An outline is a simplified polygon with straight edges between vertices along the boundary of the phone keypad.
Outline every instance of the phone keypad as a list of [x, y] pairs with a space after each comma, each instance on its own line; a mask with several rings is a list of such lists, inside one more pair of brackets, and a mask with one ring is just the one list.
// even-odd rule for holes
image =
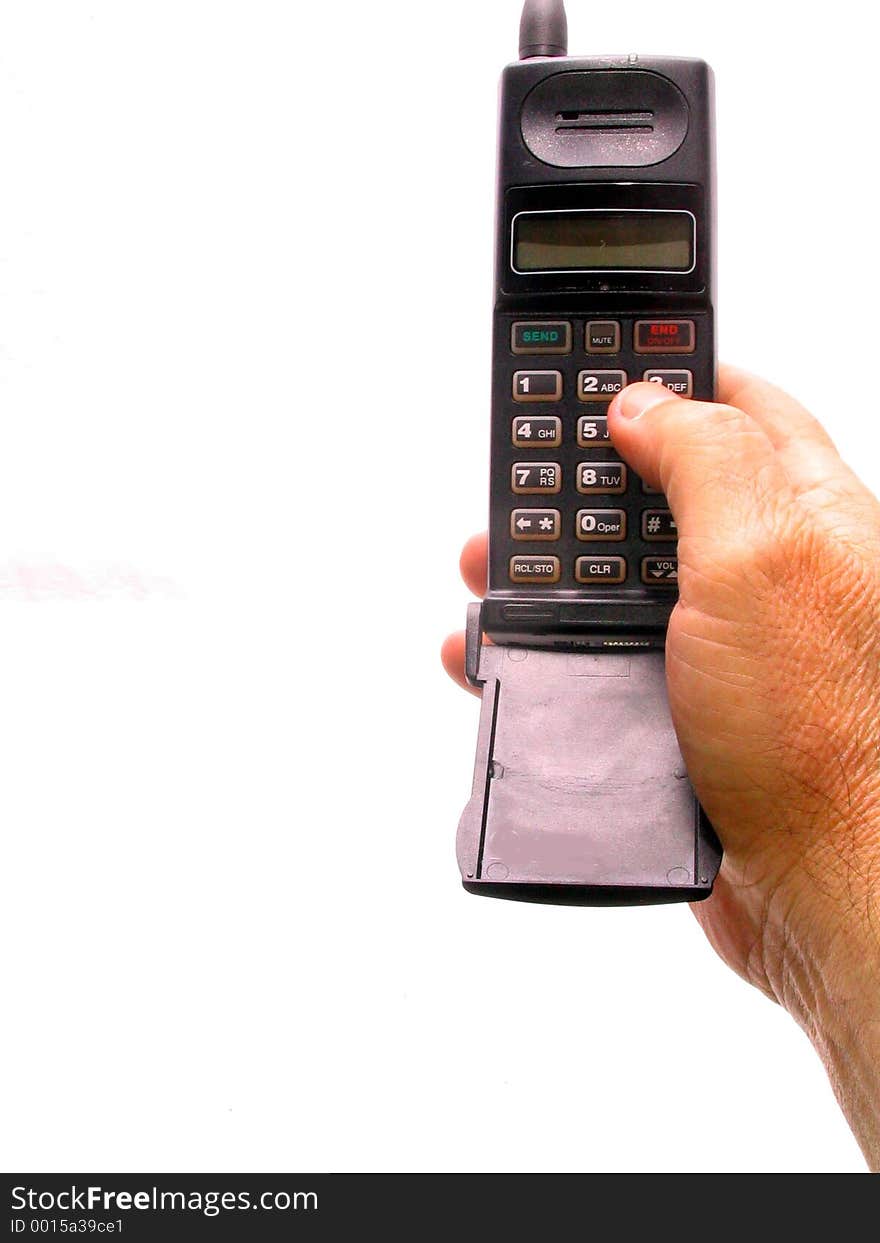
[[561, 512], [556, 509], [547, 509], [530, 508], [526, 509], [514, 509], [511, 514], [510, 529], [511, 538], [518, 541], [551, 541], [559, 539], [561, 527]]
[[581, 583], [594, 583], [618, 585], [625, 581], [627, 570], [626, 562], [622, 556], [581, 556], [576, 559], [575, 574], [576, 580]]
[[626, 491], [627, 481], [627, 467], [621, 462], [583, 462], [578, 466], [576, 488], [580, 494], [601, 494], [616, 495]]
[[585, 349], [587, 353], [596, 354], [615, 354], [619, 352], [621, 340], [621, 326], [619, 322], [610, 320], [594, 320], [586, 322], [585, 331]]
[[646, 557], [641, 560], [641, 578], [643, 582], [650, 585], [665, 586], [677, 586], [678, 576], [678, 559], [674, 556], [668, 557]]
[[511, 471], [511, 489], [517, 495], [526, 495], [547, 493], [556, 494], [561, 491], [562, 469], [559, 463], [547, 462], [518, 462], [513, 464]]
[[561, 400], [563, 389], [563, 378], [561, 372], [552, 370], [542, 371], [532, 371], [521, 370], [514, 372], [512, 384], [512, 395], [515, 402], [555, 402]]
[[677, 539], [677, 527], [670, 510], [666, 509], [648, 509], [642, 512], [641, 521], [641, 533], [644, 540], [652, 542], [669, 542]]
[[512, 582], [525, 584], [546, 583], [554, 584], [559, 581], [561, 572], [559, 558], [555, 556], [541, 557], [543, 556], [511, 556], [509, 566], [510, 578]]
[[614, 369], [601, 369], [599, 370], [581, 370], [578, 375], [577, 388], [577, 394], [580, 401], [586, 402], [601, 401], [608, 402], [625, 387], [628, 381], [625, 371]]
[[620, 541], [626, 537], [626, 512], [619, 509], [600, 509], [590, 510], [582, 509], [577, 512], [575, 531], [577, 538], [582, 541]]
[[603, 447], [611, 442], [608, 430], [607, 415], [583, 416], [578, 418], [577, 431], [577, 443], [579, 447], [586, 448]]
[[638, 320], [634, 326], [634, 352], [638, 354], [651, 354], [672, 353], [679, 354], [694, 353], [696, 346], [696, 332], [694, 320], [681, 320], [659, 319], [657, 320]]
[[691, 397], [693, 392], [693, 374], [691, 370], [681, 369], [650, 369], [645, 371], [642, 378], [646, 381], [661, 384], [679, 397]]
[[524, 416], [515, 416], [512, 422], [512, 444], [519, 448], [530, 448], [534, 445], [549, 448], [561, 445], [562, 433], [561, 419], [557, 416]]
[[[702, 325], [698, 319], [620, 319], [506, 320], [503, 349], [509, 348], [510, 369], [503, 378], [508, 401], [533, 403], [534, 412], [510, 409], [504, 437], [510, 476], [505, 530], [493, 525], [494, 573], [504, 572], [505, 582], [533, 589], [563, 587], [643, 594], [649, 589], [668, 590], [678, 586], [677, 527], [663, 496], [636, 476], [616, 454], [608, 430], [607, 406], [626, 384], [638, 379], [663, 384], [679, 396], [712, 393], [705, 360], [695, 353], [703, 348]], [[551, 369], [540, 366], [539, 354], [568, 354]], [[493, 522], [498, 523], [499, 482], [493, 490]], [[510, 540], [502, 563], [497, 539]], [[600, 367], [588, 366], [593, 355], [603, 355]], [[711, 324], [704, 343], [711, 348]], [[516, 460], [515, 450], [524, 450], [523, 460]]]
[[572, 344], [572, 325], [566, 321], [527, 321], [514, 323], [511, 328], [511, 351], [515, 354], [543, 355], [548, 354], [565, 354], [571, 352]]

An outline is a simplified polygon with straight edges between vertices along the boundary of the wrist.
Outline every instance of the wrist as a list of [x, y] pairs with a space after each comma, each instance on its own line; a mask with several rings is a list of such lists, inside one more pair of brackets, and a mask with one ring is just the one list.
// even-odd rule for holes
[[[818, 889], [815, 874], [800, 885], [782, 886], [768, 912], [763, 962], [769, 989], [803, 1029], [822, 1060], [839, 1103], [871, 1168], [880, 1171], [880, 894], [870, 882], [876, 870], [880, 874], [880, 856], [871, 866], [836, 868], [834, 889], [829, 886], [827, 865], [822, 871], [822, 889]], [[809, 884], [809, 898], [802, 890]]]
[[814, 980], [811, 1008], [791, 1007], [791, 1011], [809, 1036], [826, 1069], [832, 1088], [871, 1169], [880, 1171], [880, 1006], [878, 1002], [878, 947], [876, 938], [852, 937], [845, 933]]

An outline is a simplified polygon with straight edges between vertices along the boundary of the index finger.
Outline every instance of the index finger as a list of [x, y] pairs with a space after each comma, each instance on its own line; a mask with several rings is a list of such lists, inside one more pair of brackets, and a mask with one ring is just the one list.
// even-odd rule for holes
[[820, 422], [789, 394], [761, 378], [741, 369], [721, 364], [718, 375], [718, 401], [723, 404], [736, 407], [750, 416], [760, 425], [776, 450], [784, 450], [796, 443], [801, 445], [805, 443], [836, 451], [832, 440]]

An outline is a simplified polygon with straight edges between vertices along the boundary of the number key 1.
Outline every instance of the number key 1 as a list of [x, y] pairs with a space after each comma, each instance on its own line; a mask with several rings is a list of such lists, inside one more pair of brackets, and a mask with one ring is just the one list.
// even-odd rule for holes
[[512, 395], [516, 402], [551, 402], [560, 400], [562, 396], [562, 374], [558, 371], [516, 371], [513, 376]]

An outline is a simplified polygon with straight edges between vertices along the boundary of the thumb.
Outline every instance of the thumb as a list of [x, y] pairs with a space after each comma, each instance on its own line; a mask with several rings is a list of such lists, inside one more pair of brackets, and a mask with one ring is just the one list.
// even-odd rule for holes
[[667, 497], [681, 537], [712, 537], [724, 542], [739, 539], [759, 500], [786, 488], [786, 477], [768, 435], [750, 415], [732, 406], [674, 397], [665, 387], [654, 383], [635, 383], [620, 392], [608, 409], [608, 428], [616, 449], [646, 483], [661, 490]]

